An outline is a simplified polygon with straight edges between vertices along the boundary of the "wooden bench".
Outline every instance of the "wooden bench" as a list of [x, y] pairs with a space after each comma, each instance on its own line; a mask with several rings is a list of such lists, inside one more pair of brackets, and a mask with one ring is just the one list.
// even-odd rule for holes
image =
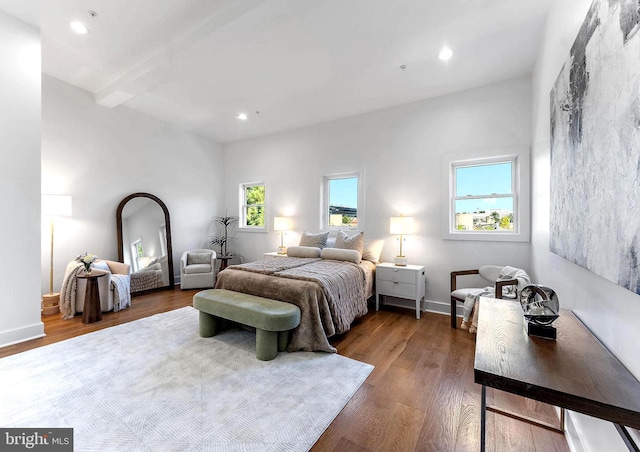
[[274, 359], [279, 351], [285, 351], [288, 344], [290, 331], [300, 324], [300, 309], [293, 304], [223, 289], [208, 289], [195, 294], [193, 298], [193, 307], [199, 310], [199, 333], [201, 337], [212, 337], [227, 328], [229, 322], [234, 322], [256, 328], [256, 357], [261, 360], [266, 361]]

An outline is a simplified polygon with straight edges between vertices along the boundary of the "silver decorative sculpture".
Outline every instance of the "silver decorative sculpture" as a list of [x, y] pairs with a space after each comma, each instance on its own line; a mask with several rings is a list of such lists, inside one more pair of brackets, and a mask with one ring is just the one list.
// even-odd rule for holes
[[533, 335], [549, 339], [556, 339], [556, 329], [551, 325], [559, 316], [559, 303], [557, 295], [551, 288], [545, 286], [532, 284], [524, 287], [520, 294], [520, 301], [527, 324], [527, 333]]

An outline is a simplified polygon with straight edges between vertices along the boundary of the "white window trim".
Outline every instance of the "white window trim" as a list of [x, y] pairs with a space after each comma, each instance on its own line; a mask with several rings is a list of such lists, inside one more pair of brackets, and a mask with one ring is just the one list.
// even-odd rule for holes
[[159, 230], [159, 235], [161, 250], [162, 256], [168, 255], [167, 250], [167, 236], [166, 223], [164, 223], [160, 225]]
[[[239, 225], [238, 229], [243, 232], [268, 232], [268, 191], [266, 182], [258, 181], [260, 182], [255, 182], [241, 183], [239, 186]], [[245, 209], [246, 206], [245, 201], [245, 191], [246, 187], [257, 186], [262, 184], [265, 188], [264, 216], [265, 216], [264, 226], [246, 226]]]
[[[520, 155], [514, 154], [510, 154], [481, 158], [463, 159], [449, 162], [447, 174], [449, 181], [448, 197], [444, 236], [445, 239], [452, 240], [490, 241], [501, 242], [524, 242], [529, 241], [528, 215], [526, 215], [526, 208], [524, 208], [529, 190], [523, 191], [527, 188], [523, 181], [524, 170]], [[513, 212], [515, 225], [513, 231], [459, 231], [455, 229], [455, 191], [456, 183], [455, 170], [460, 167], [493, 164], [503, 162], [512, 162], [512, 188], [514, 200], [514, 208]], [[478, 196], [484, 198], [487, 196]]]
[[144, 245], [142, 241], [142, 238], [139, 238], [132, 242], [131, 242], [130, 246], [132, 255], [132, 262], [134, 270], [132, 271], [137, 272], [139, 269], [138, 258], [140, 257], [138, 253], [137, 246], [138, 242], [142, 245], [143, 249], [143, 255], [144, 253]]
[[[352, 171], [350, 172], [327, 174], [322, 177], [320, 211], [320, 227], [322, 230], [335, 231], [342, 229], [347, 230], [359, 231], [364, 230], [365, 225], [364, 198], [364, 171]], [[358, 228], [348, 228], [344, 226], [330, 226], [328, 214], [329, 210], [329, 185], [327, 181], [337, 179], [352, 178], [355, 176], [358, 180], [357, 188], [358, 192], [357, 197], [357, 207]]]

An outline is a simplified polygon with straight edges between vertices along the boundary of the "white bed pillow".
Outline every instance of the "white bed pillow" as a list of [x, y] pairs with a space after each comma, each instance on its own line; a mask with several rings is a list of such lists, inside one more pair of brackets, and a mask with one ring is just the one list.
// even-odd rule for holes
[[156, 264], [152, 264], [144, 268], [139, 270], [139, 272], [144, 272], [151, 271], [162, 270], [161, 264], [159, 263], [154, 263]]
[[375, 263], [379, 263], [380, 256], [384, 245], [384, 240], [365, 240], [364, 244], [364, 248], [362, 256], [362, 259]]
[[316, 258], [321, 256], [321, 249], [317, 247], [305, 246], [292, 246], [287, 248], [287, 256], [290, 257]]
[[325, 248], [321, 251], [321, 257], [324, 259], [330, 259], [334, 260], [347, 261], [356, 263], [360, 263], [361, 259], [361, 254], [359, 251], [351, 249]]

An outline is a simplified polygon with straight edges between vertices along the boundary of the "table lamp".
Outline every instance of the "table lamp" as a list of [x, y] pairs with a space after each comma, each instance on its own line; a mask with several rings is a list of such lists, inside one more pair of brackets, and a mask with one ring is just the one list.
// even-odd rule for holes
[[413, 231], [413, 217], [406, 217], [402, 215], [398, 217], [390, 217], [390, 234], [399, 235], [399, 254], [394, 259], [394, 264], [397, 266], [407, 266], [407, 257], [403, 255], [403, 235], [410, 235]]
[[281, 245], [278, 247], [277, 252], [279, 254], [287, 254], [287, 249], [284, 245], [284, 236], [287, 231], [291, 230], [291, 222], [289, 217], [274, 217], [274, 230], [280, 232], [281, 236]]
[[43, 217], [48, 217], [50, 224], [50, 264], [49, 287], [49, 293], [44, 295], [42, 301], [42, 310], [44, 315], [53, 314], [59, 311], [59, 293], [54, 293], [53, 289], [54, 233], [54, 222], [56, 217], [63, 216], [71, 216], [72, 210], [72, 200], [71, 196], [65, 195], [52, 195], [44, 194], [41, 199], [41, 210]]

